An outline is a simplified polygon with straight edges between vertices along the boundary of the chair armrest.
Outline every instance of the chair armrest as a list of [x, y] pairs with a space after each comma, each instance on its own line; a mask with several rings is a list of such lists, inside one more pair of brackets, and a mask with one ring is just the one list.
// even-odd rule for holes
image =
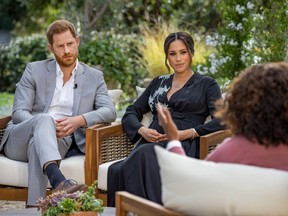
[[215, 149], [217, 145], [221, 143], [224, 139], [230, 136], [231, 136], [231, 134], [230, 130], [226, 129], [228, 130], [223, 130], [211, 133], [200, 137], [200, 159], [204, 159], [211, 151]]
[[121, 123], [113, 123], [112, 125], [96, 127], [91, 127], [86, 129], [86, 158], [87, 162], [85, 162], [85, 174], [89, 169], [89, 176], [85, 177], [86, 185], [87, 183], [91, 184], [94, 180], [98, 178], [98, 169], [99, 165], [103, 163], [120, 159], [127, 156], [135, 146], [130, 142], [128, 138], [124, 132]]
[[161, 205], [145, 199], [141, 197], [135, 195], [124, 191], [119, 191], [121, 192], [116, 192], [116, 216], [126, 216], [128, 212], [132, 212], [138, 216], [149, 216], [153, 215], [162, 216], [183, 216], [183, 214], [178, 213], [168, 209]]
[[1, 116], [0, 119], [0, 129], [6, 128], [7, 124], [12, 118], [10, 115], [8, 116]]
[[0, 144], [2, 140], [2, 138], [3, 136], [8, 122], [11, 120], [11, 116], [3, 116], [1, 117], [0, 118]]
[[95, 131], [96, 129], [110, 125], [110, 123], [99, 123], [101, 124], [96, 124], [87, 128], [86, 129], [86, 139], [85, 150], [86, 148], [85, 157], [85, 182], [87, 185], [91, 185], [97, 178], [98, 172], [96, 176], [95, 172], [98, 171], [98, 165], [97, 167], [98, 162], [97, 161], [98, 157], [96, 156], [97, 152], [98, 146], [97, 142], [95, 138]]

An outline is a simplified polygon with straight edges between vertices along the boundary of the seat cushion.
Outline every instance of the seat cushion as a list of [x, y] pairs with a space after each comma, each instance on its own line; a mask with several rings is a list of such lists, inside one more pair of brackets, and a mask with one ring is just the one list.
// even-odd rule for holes
[[123, 159], [116, 160], [101, 164], [99, 167], [98, 172], [98, 176], [97, 180], [98, 179], [97, 187], [102, 190], [107, 191], [107, 181], [108, 173], [108, 169], [110, 166], [111, 165], [117, 162], [125, 159], [126, 158], [121, 158]]
[[[12, 160], [8, 158], [3, 155], [0, 155], [0, 168], [2, 175], [0, 175], [0, 185], [5, 185], [23, 187], [28, 187], [28, 164], [29, 163]], [[60, 169], [64, 175], [67, 179], [73, 179], [79, 183], [81, 184], [85, 183], [84, 166], [85, 160], [85, 156], [74, 156], [65, 159], [61, 161], [60, 168]], [[48, 187], [50, 187], [50, 184], [48, 184]]]
[[288, 172], [267, 168], [262, 168], [254, 166], [228, 163], [218, 163], [196, 159], [169, 152], [165, 149], [156, 145], [155, 149], [160, 169], [160, 173], [162, 185], [162, 199], [164, 206], [187, 215], [208, 215], [219, 216], [232, 215], [236, 216], [253, 215], [261, 216], [278, 215], [288, 216]]

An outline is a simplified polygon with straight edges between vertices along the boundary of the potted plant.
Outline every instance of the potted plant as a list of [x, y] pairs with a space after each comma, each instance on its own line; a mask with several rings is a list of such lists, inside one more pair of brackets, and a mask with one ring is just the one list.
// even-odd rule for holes
[[98, 212], [102, 213], [104, 208], [102, 207], [103, 201], [100, 199], [95, 199], [95, 192], [97, 185], [96, 181], [90, 186], [89, 186], [87, 192], [79, 191], [72, 193], [68, 193], [65, 191], [60, 191], [53, 193], [49, 195], [44, 199], [42, 197], [38, 199], [37, 204], [38, 210], [42, 209], [42, 215], [46, 216], [73, 215], [88, 215], [95, 216]]

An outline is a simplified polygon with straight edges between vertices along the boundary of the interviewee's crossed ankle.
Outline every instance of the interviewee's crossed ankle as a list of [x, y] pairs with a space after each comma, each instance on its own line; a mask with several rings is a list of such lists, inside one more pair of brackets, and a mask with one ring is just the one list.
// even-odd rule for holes
[[49, 163], [46, 167], [45, 173], [46, 171], [47, 176], [52, 187], [52, 192], [54, 192], [62, 190], [67, 191], [67, 193], [72, 193], [78, 191], [87, 191], [88, 188], [86, 184], [78, 184], [75, 180], [69, 179], [67, 180], [60, 170], [57, 164], [55, 163]]
[[69, 179], [62, 181], [57, 187], [52, 189], [52, 192], [62, 191], [66, 191], [68, 193], [72, 193], [78, 191], [87, 191], [88, 187], [86, 184], [78, 184], [75, 180]]

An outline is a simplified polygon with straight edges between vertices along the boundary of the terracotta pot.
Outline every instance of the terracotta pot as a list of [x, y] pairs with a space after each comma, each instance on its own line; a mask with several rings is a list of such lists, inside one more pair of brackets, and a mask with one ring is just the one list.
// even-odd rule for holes
[[[88, 211], [86, 212], [80, 212], [70, 213], [69, 216], [98, 216], [98, 213], [96, 212]], [[62, 216], [66, 216], [68, 215], [62, 214]]]

